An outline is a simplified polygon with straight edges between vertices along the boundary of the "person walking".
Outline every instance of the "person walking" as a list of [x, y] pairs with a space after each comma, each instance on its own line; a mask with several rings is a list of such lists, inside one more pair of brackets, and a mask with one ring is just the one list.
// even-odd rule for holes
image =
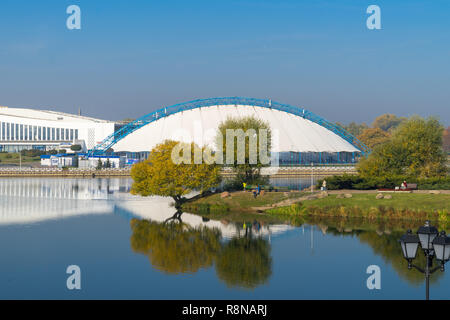
[[326, 191], [327, 189], [327, 184], [325, 179], [324, 178], [322, 185], [322, 191]]

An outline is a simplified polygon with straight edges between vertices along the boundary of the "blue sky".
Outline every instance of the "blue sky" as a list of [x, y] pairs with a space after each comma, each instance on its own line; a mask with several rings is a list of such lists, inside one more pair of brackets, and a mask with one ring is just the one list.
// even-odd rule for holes
[[[39, 1], [1, 0], [0, 5], [0, 105], [50, 109], [76, 113], [79, 106], [85, 115], [114, 120], [139, 117], [160, 107], [194, 99], [221, 96], [243, 96], [263, 98], [304, 107], [332, 121], [349, 122], [370, 122], [381, 113], [394, 113], [400, 116], [416, 114], [423, 116], [438, 116], [445, 125], [450, 125], [450, 2], [446, 0], [422, 1], [351, 1], [291, 0], [265, 1], [261, 0], [157, 1], [93, 0], [85, 1], [43, 0]], [[73, 3], [81, 7], [82, 30], [67, 30], [66, 25], [66, 8]], [[381, 30], [367, 30], [366, 25], [366, 9], [371, 3], [381, 7]]]

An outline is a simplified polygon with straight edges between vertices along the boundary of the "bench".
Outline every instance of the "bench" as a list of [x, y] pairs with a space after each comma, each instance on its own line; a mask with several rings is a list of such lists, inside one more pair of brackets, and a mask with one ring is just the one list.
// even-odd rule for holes
[[408, 189], [417, 190], [417, 184], [411, 183], [407, 183], [407, 187]]

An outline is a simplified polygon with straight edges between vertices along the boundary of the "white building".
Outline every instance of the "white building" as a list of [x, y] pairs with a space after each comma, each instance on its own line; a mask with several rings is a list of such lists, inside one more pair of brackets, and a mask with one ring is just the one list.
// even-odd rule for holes
[[123, 168], [125, 165], [126, 161], [126, 157], [124, 156], [119, 156], [105, 155], [103, 156], [91, 156], [87, 158], [80, 157], [78, 164], [79, 168], [87, 169], [91, 168], [95, 168], [99, 165], [98, 164], [100, 160], [102, 165], [104, 168], [109, 160], [110, 165], [110, 168]]
[[211, 99], [198, 100], [161, 109], [146, 115], [130, 125], [139, 127], [129, 131], [130, 133], [122, 135], [118, 132], [116, 141], [111, 147], [116, 152], [127, 151], [132, 152], [149, 151], [158, 144], [167, 139], [189, 143], [193, 142], [201, 146], [208, 146], [215, 149], [215, 140], [220, 124], [230, 118], [239, 118], [252, 116], [269, 124], [272, 132], [272, 152], [279, 154], [279, 163], [283, 165], [343, 163], [353, 163], [361, 151], [353, 142], [357, 139], [351, 136], [346, 137], [344, 130], [313, 114], [301, 108], [277, 104], [263, 100], [243, 98], [215, 98]]
[[87, 117], [51, 111], [17, 108], [0, 107], [0, 151], [17, 152], [26, 149], [36, 149], [43, 150], [58, 149], [62, 145], [80, 144], [84, 149], [91, 149], [95, 145], [114, 132], [114, 122]]
[[74, 166], [77, 167], [78, 165], [78, 156], [76, 155], [64, 154], [60, 155], [41, 155], [41, 166], [45, 166], [66, 167], [70, 167]]

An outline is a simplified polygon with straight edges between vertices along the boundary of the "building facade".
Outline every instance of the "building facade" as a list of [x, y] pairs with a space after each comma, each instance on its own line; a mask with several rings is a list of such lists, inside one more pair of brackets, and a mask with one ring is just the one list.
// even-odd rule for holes
[[51, 111], [16, 108], [0, 107], [0, 151], [13, 152], [18, 152], [25, 149], [36, 149], [45, 151], [59, 148], [63, 145], [69, 146], [75, 144], [80, 144], [85, 151], [92, 148], [106, 137], [114, 132], [114, 122], [87, 117]]

